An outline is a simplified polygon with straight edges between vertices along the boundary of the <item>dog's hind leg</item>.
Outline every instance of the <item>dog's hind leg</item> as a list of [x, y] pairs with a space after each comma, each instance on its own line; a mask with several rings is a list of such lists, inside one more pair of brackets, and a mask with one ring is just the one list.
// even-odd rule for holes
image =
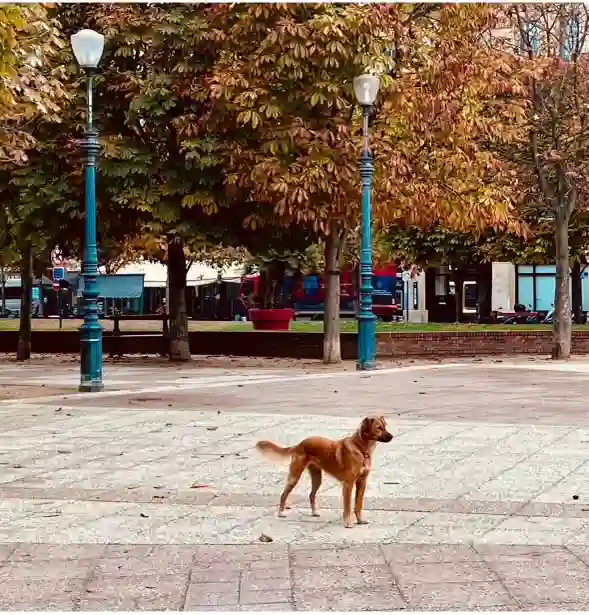
[[289, 472], [284, 490], [280, 498], [278, 513], [278, 517], [285, 517], [284, 511], [286, 507], [286, 502], [288, 497], [298, 482], [307, 465], [307, 460], [305, 456], [299, 456], [293, 455], [290, 465]]
[[320, 468], [311, 464], [308, 469], [311, 479], [312, 486], [309, 498], [310, 502], [312, 516], [319, 517], [320, 515], [317, 509], [316, 502], [316, 495], [321, 485], [322, 481], [322, 472]]

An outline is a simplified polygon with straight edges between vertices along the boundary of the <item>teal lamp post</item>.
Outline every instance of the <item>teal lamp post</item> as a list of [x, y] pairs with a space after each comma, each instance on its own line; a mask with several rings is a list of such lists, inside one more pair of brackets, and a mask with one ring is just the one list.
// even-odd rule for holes
[[76, 59], [86, 76], [87, 110], [87, 123], [83, 146], [85, 154], [84, 174], [85, 180], [85, 237], [83, 263], [83, 274], [84, 288], [83, 292], [84, 322], [80, 329], [81, 355], [80, 392], [95, 392], [103, 390], [102, 367], [102, 327], [99, 322], [98, 313], [98, 299], [99, 293], [97, 283], [98, 265], [96, 231], [96, 220], [97, 216], [95, 184], [96, 164], [100, 149], [97, 132], [93, 129], [93, 78], [104, 49], [104, 36], [92, 30], [84, 29], [71, 36], [71, 46]]
[[364, 144], [359, 166], [362, 183], [361, 210], [361, 241], [360, 264], [360, 301], [358, 317], [358, 347], [357, 370], [369, 370], [375, 368], [376, 346], [376, 318], [372, 310], [372, 297], [373, 293], [372, 278], [372, 238], [371, 215], [371, 197], [373, 173], [374, 169], [369, 148], [368, 134], [369, 114], [378, 92], [379, 86], [379, 77], [371, 74], [364, 74], [355, 78], [353, 84], [355, 95], [358, 103], [362, 106], [363, 114], [363, 132]]

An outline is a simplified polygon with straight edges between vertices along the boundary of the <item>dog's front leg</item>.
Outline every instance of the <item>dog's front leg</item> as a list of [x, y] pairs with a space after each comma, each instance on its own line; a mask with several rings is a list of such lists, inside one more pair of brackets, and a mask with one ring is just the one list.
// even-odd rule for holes
[[343, 485], [343, 519], [344, 527], [349, 528], [354, 527], [352, 512], [352, 495], [355, 483], [345, 482]]
[[363, 519], [363, 508], [364, 496], [367, 484], [368, 476], [369, 475], [365, 474], [359, 478], [356, 483], [355, 502], [355, 506], [354, 511], [356, 518], [358, 524], [367, 524], [368, 522]]

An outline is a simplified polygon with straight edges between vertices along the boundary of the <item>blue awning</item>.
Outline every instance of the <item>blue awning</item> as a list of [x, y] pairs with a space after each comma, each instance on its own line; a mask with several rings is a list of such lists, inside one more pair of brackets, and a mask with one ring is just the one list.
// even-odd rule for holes
[[[97, 276], [97, 283], [99, 291], [99, 297], [105, 299], [129, 298], [127, 299], [139, 298], [142, 296], [144, 288], [144, 274], [120, 274], [118, 275], [101, 275]], [[79, 277], [78, 290], [81, 292], [84, 288], [83, 276]]]

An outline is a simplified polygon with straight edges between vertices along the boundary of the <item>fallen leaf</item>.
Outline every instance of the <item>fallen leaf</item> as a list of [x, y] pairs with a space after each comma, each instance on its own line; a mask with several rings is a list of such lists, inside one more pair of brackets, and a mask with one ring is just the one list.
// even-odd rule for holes
[[219, 428], [215, 426], [213, 427], [207, 427], [206, 429], [209, 431], [215, 431]]
[[72, 452], [73, 451], [62, 449], [57, 449], [57, 453], [60, 454], [71, 454]]
[[173, 426], [173, 423], [169, 422], [170, 423], [165, 423], [165, 426], [168, 427]]
[[149, 516], [143, 513], [140, 513], [140, 517], [144, 518], [148, 518]]
[[261, 534], [259, 538], [260, 543], [261, 542], [268, 543], [273, 542], [273, 539], [267, 535], [265, 534]]
[[391, 481], [389, 482], [385, 481], [384, 484], [387, 485], [397, 485], [402, 484], [399, 482]]
[[194, 489], [207, 488], [212, 486], [208, 484], [200, 484], [196, 483], [190, 486], [191, 489]]

